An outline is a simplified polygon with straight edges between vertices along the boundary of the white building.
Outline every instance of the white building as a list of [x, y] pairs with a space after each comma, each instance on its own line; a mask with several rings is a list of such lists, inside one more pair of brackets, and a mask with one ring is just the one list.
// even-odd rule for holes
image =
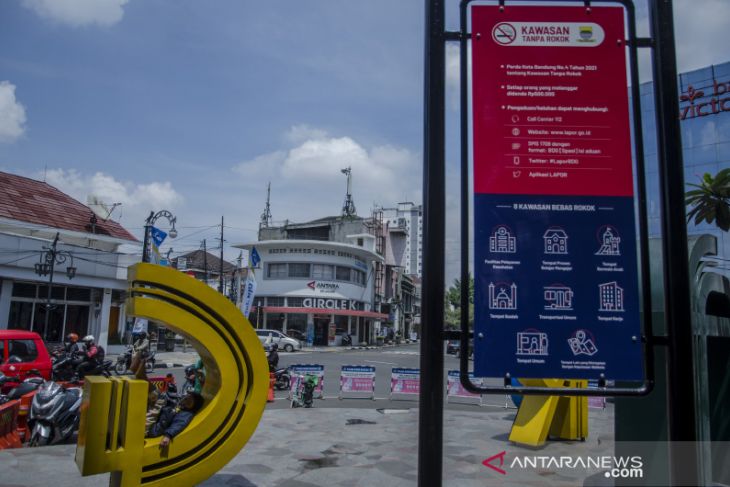
[[353, 337], [353, 344], [365, 342], [373, 343], [376, 332], [376, 324], [389, 316], [374, 311], [373, 302], [374, 290], [374, 264], [384, 259], [375, 252], [375, 240], [372, 235], [358, 234], [351, 236], [350, 243], [295, 239], [267, 240], [233, 246], [250, 252], [255, 247], [261, 259], [255, 270], [257, 284], [256, 295], [249, 319], [260, 328], [276, 329], [317, 345], [339, 344], [342, 333], [347, 332]]
[[401, 228], [407, 237], [405, 240], [405, 246], [402, 253], [398, 252], [399, 259], [399, 265], [403, 265], [406, 274], [422, 277], [422, 261], [423, 251], [422, 247], [423, 235], [423, 210], [421, 205], [416, 205], [411, 202], [402, 202], [395, 208], [382, 208], [383, 214], [383, 222], [390, 230]]
[[[122, 244], [140, 244], [134, 237], [115, 221], [98, 219], [89, 208], [46, 183], [6, 173], [0, 173], [0, 328], [23, 329], [39, 332], [48, 342], [60, 342], [66, 334], [74, 332], [81, 336], [92, 333], [104, 347], [110, 335], [118, 335], [124, 328], [125, 319], [123, 305], [127, 287], [127, 267], [140, 259], [139, 255], [127, 255], [117, 252]], [[43, 264], [56, 235], [58, 256], [55, 264], [49, 304], [48, 287], [50, 275], [36, 274], [36, 264]]]

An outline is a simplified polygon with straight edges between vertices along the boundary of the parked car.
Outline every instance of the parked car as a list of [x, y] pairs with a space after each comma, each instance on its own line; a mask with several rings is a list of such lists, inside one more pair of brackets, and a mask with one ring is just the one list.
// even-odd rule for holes
[[271, 343], [275, 343], [278, 344], [279, 349], [288, 352], [292, 352], [296, 350], [301, 350], [301, 343], [297, 340], [286, 335], [280, 331], [268, 329], [257, 329], [256, 332], [263, 346], [265, 346], [267, 340], [271, 335]]
[[448, 340], [446, 344], [446, 353], [449, 354], [457, 354], [458, 351], [460, 347], [460, 341], [458, 340]]
[[[0, 372], [9, 377], [18, 377], [22, 380], [29, 376], [39, 375], [47, 380], [51, 379], [52, 364], [50, 356], [40, 335], [34, 332], [19, 330], [0, 330]], [[5, 392], [16, 385], [16, 383], [6, 383], [3, 388]]]
[[288, 328], [287, 333], [290, 337], [300, 341], [302, 342], [306, 342], [307, 338], [305, 334], [301, 331], [296, 329], [289, 329]]

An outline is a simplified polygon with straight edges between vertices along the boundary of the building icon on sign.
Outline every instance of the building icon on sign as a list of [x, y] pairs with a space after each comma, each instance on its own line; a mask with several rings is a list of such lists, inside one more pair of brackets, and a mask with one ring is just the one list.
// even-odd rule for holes
[[544, 242], [544, 253], [549, 254], [568, 254], [568, 236], [562, 228], [556, 227], [549, 227], [543, 236]]
[[511, 230], [506, 225], [501, 225], [496, 227], [489, 239], [489, 251], [496, 253], [516, 253], [516, 239], [512, 234]]
[[601, 236], [601, 246], [595, 255], [614, 256], [620, 256], [620, 245], [621, 239], [615, 228], [608, 226]]
[[570, 287], [560, 284], [555, 284], [553, 285], [544, 287], [544, 294], [545, 304], [544, 308], [547, 310], [572, 310], [572, 300], [574, 293]]
[[517, 345], [516, 354], [519, 355], [548, 356], [548, 338], [546, 333], [535, 330], [525, 330], [525, 331], [517, 333]]
[[624, 311], [624, 289], [619, 286], [616, 281], [600, 284], [599, 285], [599, 302], [600, 304], [599, 311]]
[[505, 283], [497, 283], [497, 285], [490, 283], [489, 286], [489, 308], [494, 309], [515, 310], [517, 307], [517, 286], [513, 283], [509, 286]]

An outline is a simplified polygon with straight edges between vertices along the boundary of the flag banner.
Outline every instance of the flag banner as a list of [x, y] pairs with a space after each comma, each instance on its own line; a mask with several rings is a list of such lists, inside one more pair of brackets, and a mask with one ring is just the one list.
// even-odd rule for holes
[[252, 267], [257, 267], [261, 260], [260, 256], [256, 248], [254, 247], [253, 247], [250, 254], [250, 258]]
[[253, 302], [256, 290], [257, 284], [253, 270], [249, 268], [246, 279], [244, 283], [242, 293], [241, 310], [245, 317], [248, 318]]

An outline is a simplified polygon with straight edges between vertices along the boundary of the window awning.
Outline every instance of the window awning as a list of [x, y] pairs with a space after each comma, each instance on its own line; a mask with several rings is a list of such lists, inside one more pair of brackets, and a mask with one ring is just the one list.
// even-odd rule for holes
[[[260, 309], [266, 313], [283, 313], [324, 314], [331, 315], [329, 314], [360, 317], [371, 318], [379, 320], [387, 320], [389, 315], [371, 311], [334, 309], [320, 308], [294, 307], [264, 306]], [[256, 307], [252, 307], [252, 312], [256, 312]]]

